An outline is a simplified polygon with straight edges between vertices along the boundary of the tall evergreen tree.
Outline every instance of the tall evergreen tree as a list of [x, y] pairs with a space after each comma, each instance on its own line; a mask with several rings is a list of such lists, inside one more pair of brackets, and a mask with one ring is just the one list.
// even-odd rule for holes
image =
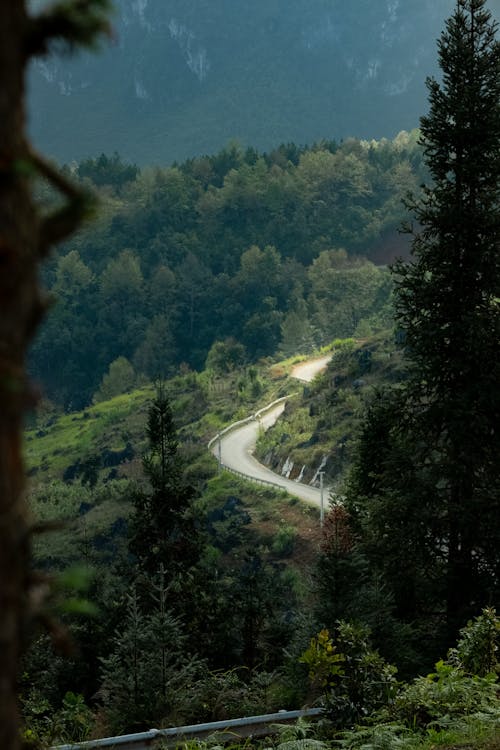
[[150, 491], [138, 491], [134, 497], [135, 513], [132, 519], [130, 547], [137, 559], [140, 569], [148, 576], [155, 576], [162, 565], [165, 570], [167, 583], [185, 575], [198, 560], [201, 552], [201, 541], [192, 505], [196, 491], [184, 478], [182, 461], [178, 453], [178, 440], [169, 399], [164, 387], [161, 383], [149, 410], [147, 425], [148, 450], [143, 459], [143, 469], [151, 487]]
[[[449, 641], [470, 615], [484, 604], [498, 602], [500, 594], [500, 500], [498, 471], [500, 462], [500, 399], [498, 389], [500, 366], [500, 45], [496, 38], [497, 27], [483, 0], [458, 0], [438, 44], [442, 81], [428, 80], [430, 112], [421, 122], [421, 140], [433, 183], [412, 206], [419, 228], [413, 243], [413, 261], [395, 264], [397, 321], [405, 335], [406, 352], [410, 366], [409, 378], [397, 400], [403, 412], [392, 411], [392, 422], [385, 427], [384, 455], [374, 487], [359, 477], [372, 471], [362, 459], [354, 477], [352, 497], [365, 495], [359, 510], [366, 529], [371, 529], [371, 550], [378, 550], [380, 563], [386, 570], [390, 567], [407, 571], [418, 564], [403, 543], [398, 549], [394, 541], [411, 538], [413, 548], [427, 551], [419, 570], [406, 577], [417, 587], [412, 591], [413, 603], [405, 615], [414, 617], [426, 594], [428, 609], [444, 613]], [[390, 549], [391, 563], [379, 554]]]
[[500, 401], [498, 389], [500, 363], [500, 44], [496, 38], [497, 24], [493, 22], [485, 0], [459, 0], [439, 42], [439, 60], [443, 75], [442, 83], [428, 80], [430, 112], [421, 122], [422, 141], [433, 184], [414, 208], [417, 221], [423, 227], [413, 244], [414, 263], [397, 265], [396, 315], [406, 334], [407, 353], [414, 367], [409, 387], [427, 448], [427, 458], [435, 467], [435, 513], [444, 516], [442, 545], [446, 548], [446, 607], [450, 636], [476, 608], [500, 593], [500, 534], [498, 528], [499, 509]]
[[189, 702], [189, 687], [202, 672], [202, 664], [193, 654], [184, 626], [168, 607], [169, 594], [164, 581], [164, 572], [160, 571], [158, 584], [152, 592], [152, 596], [141, 604], [136, 592], [132, 592], [128, 597], [126, 614], [111, 643], [111, 653], [101, 660], [103, 665], [101, 693], [109, 721], [114, 732], [135, 731], [162, 721], [172, 712], [178, 711]]

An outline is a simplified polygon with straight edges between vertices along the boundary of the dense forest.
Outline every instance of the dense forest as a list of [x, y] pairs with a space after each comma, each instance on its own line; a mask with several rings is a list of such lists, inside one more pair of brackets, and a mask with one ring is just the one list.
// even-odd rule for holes
[[[277, 727], [263, 746], [286, 750], [430, 748], [498, 748], [500, 603], [499, 369], [500, 315], [500, 42], [485, 0], [458, 0], [437, 47], [443, 81], [428, 79], [429, 109], [416, 132], [400, 134], [394, 141], [322, 142], [306, 148], [287, 143], [264, 155], [232, 143], [220, 153], [164, 168], [140, 170], [115, 154], [56, 168], [29, 149], [11, 122], [4, 132], [17, 159], [6, 161], [0, 187], [0, 215], [7, 228], [0, 250], [7, 273], [0, 277], [5, 314], [0, 326], [1, 351], [9, 355], [0, 378], [0, 647], [5, 673], [0, 681], [0, 745], [17, 750], [171, 725], [312, 705], [321, 706], [322, 718], [316, 726]], [[302, 460], [318, 461], [318, 446], [329, 451], [329, 475], [337, 478], [326, 517], [273, 486], [259, 487], [226, 471], [207, 450], [207, 440], [228, 424], [285, 394], [289, 399], [282, 422], [258, 441], [261, 458], [277, 465], [293, 449]], [[26, 57], [45, 51], [52, 36], [71, 45], [88, 44], [107, 29], [106, 0], [66, 1], [30, 23]], [[64, 242], [43, 268], [43, 282], [55, 303], [31, 348], [28, 366], [50, 397], [42, 402], [24, 376], [26, 345], [49, 304], [39, 290], [35, 270], [52, 244]], [[291, 383], [292, 364], [321, 347], [333, 356], [323, 375], [304, 387]], [[31, 481], [24, 483], [20, 427], [28, 405], [32, 404], [23, 439]], [[99, 193], [101, 209], [93, 222], [68, 239], [95, 205], [91, 191]], [[6, 18], [27, 19], [20, 4]], [[219, 747], [217, 740], [182, 747]], [[24, 101], [18, 78], [17, 107]], [[403, 220], [408, 241], [397, 232]]]
[[416, 192], [426, 173], [416, 133], [401, 133], [394, 141], [324, 143], [308, 148], [287, 144], [266, 155], [233, 144], [214, 156], [199, 158], [168, 168], [141, 171], [116, 156], [102, 156], [73, 165], [69, 171], [86, 186], [99, 188], [102, 204], [99, 219], [60, 248], [43, 273], [48, 288], [57, 301], [31, 350], [31, 369], [51, 399], [69, 409], [88, 405], [111, 365], [127, 360], [128, 373], [148, 378], [173, 374], [181, 364], [200, 370], [213, 344], [232, 339], [241, 346], [241, 356], [249, 363], [280, 350], [286, 354], [313, 349], [337, 337], [364, 336], [389, 326], [391, 282], [385, 264], [408, 247], [398, 230], [406, 214], [401, 201], [408, 191]]

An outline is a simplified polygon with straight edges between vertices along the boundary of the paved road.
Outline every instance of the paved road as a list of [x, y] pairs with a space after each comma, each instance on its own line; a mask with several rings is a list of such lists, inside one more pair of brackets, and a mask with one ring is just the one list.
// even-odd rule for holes
[[318, 373], [325, 369], [332, 356], [331, 354], [320, 358], [306, 361], [299, 364], [292, 368], [292, 376], [299, 380], [306, 382], [310, 382]]
[[[319, 505], [321, 504], [321, 494], [319, 489], [308, 485], [289, 480], [273, 472], [258, 462], [253, 456], [259, 429], [267, 429], [275, 423], [285, 408], [284, 401], [271, 409], [257, 420], [256, 419], [223, 435], [220, 441], [220, 448], [217, 440], [212, 446], [213, 453], [218, 456], [220, 451], [220, 457], [224, 465], [255, 479], [279, 484], [291, 494], [305, 501]], [[292, 375], [305, 382], [312, 380], [316, 374], [325, 368], [331, 356], [302, 363], [292, 370]], [[324, 494], [324, 502], [326, 506], [328, 498], [328, 491], [325, 487]]]

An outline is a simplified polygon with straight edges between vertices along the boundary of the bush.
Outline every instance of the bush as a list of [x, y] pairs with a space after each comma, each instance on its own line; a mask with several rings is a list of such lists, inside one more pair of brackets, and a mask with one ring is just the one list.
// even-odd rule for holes
[[460, 631], [460, 638], [455, 649], [450, 649], [448, 656], [448, 662], [470, 674], [484, 677], [491, 674], [500, 672], [500, 664], [498, 658], [498, 652], [500, 640], [500, 619], [493, 608], [485, 608], [483, 612]]
[[292, 555], [294, 548], [297, 534], [296, 529], [290, 526], [282, 526], [277, 532], [272, 543], [272, 552], [279, 557], [286, 557]]
[[359, 722], [391, 702], [397, 689], [397, 684], [395, 678], [396, 668], [386, 662], [371, 646], [369, 628], [340, 620], [337, 624], [335, 636], [331, 638], [328, 630], [323, 630], [312, 640], [309, 648], [299, 660], [308, 665], [310, 678], [315, 685], [324, 688], [323, 701], [329, 718], [335, 726], [342, 727], [349, 726]]
[[483, 710], [487, 711], [497, 703], [495, 677], [491, 675], [487, 677], [467, 676], [463, 671], [441, 661], [436, 664], [436, 671], [426, 676], [415, 679], [413, 683], [404, 687], [396, 697], [392, 712], [394, 719], [402, 721], [412, 727], [426, 728], [431, 722], [439, 726], [439, 719], [473, 714]]

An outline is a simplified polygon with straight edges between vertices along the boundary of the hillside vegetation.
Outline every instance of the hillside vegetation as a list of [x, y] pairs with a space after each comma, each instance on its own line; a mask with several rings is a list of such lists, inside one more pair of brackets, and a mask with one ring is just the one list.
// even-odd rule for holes
[[[424, 174], [416, 133], [401, 133], [394, 141], [366, 142], [351, 139], [341, 144], [327, 142], [308, 148], [287, 144], [266, 155], [232, 146], [211, 157], [195, 158], [168, 169], [143, 170], [122, 163], [117, 155], [79, 163], [73, 170], [84, 186], [98, 188], [102, 205], [98, 220], [61, 248], [44, 270], [45, 283], [56, 301], [31, 350], [31, 372], [44, 386], [50, 399], [68, 410], [86, 407], [107, 378], [107, 386], [97, 397], [116, 395], [121, 383], [134, 384], [160, 376], [171, 377], [182, 366], [202, 370], [213, 345], [226, 346], [228, 362], [218, 361], [222, 372], [234, 362], [252, 362], [281, 350], [284, 356], [313, 350], [337, 337], [364, 336], [390, 326], [391, 282], [385, 264], [398, 253], [407, 251], [407, 242], [397, 231], [406, 213], [400, 201], [409, 189], [417, 191]], [[51, 196], [43, 185], [39, 196], [50, 203]]]
[[[178, 452], [185, 477], [198, 488], [194, 508], [203, 528], [203, 556], [196, 574], [207, 598], [204, 604], [194, 580], [183, 583], [197, 598], [197, 607], [216, 606], [207, 635], [209, 673], [197, 666], [196, 684], [174, 699], [170, 693], [168, 712], [155, 719], [142, 700], [96, 701], [90, 697], [97, 685], [122, 679], [107, 657], [107, 649], [113, 649], [116, 657], [138, 626], [145, 639], [141, 658], [145, 666], [159, 648], [148, 629], [149, 606], [142, 602], [140, 615], [123, 586], [129, 587], [132, 559], [128, 550], [138, 488], [148, 491], [141, 458], [149, 450], [144, 426], [156, 392], [151, 385], [68, 415], [44, 412], [26, 436], [33, 486], [30, 505], [40, 522], [63, 520], [64, 528], [41, 537], [34, 548], [38, 564], [48, 572], [76, 565], [96, 573], [89, 594], [100, 610], [86, 625], [70, 613], [63, 615], [81, 649], [69, 665], [57, 657], [48, 665], [45, 638], [36, 641], [28, 657], [25, 677], [31, 686], [24, 697], [26, 719], [33, 737], [73, 739], [142, 728], [145, 715], [162, 725], [292, 708], [323, 695], [333, 715], [318, 728], [300, 724], [271, 740], [279, 748], [284, 739], [312, 735], [328, 749], [337, 721], [344, 723], [357, 700], [373, 707], [367, 693], [356, 693], [372, 679], [378, 683], [391, 674], [371, 649], [366, 630], [348, 632], [340, 622], [329, 634], [334, 651], [329, 652], [319, 627], [336, 622], [325, 614], [328, 602], [316, 598], [324, 589], [324, 560], [335, 534], [335, 514], [321, 533], [317, 510], [270, 488], [262, 488], [218, 470], [206, 447], [207, 438], [220, 428], [278, 396], [295, 392], [282, 421], [261, 439], [260, 452], [273, 451], [275, 461], [290, 454], [312, 467], [326, 451], [329, 478], [339, 482], [349, 462], [364, 400], [384, 382], [404, 379], [405, 367], [388, 333], [363, 341], [336, 341], [329, 370], [304, 387], [288, 375], [299, 357], [270, 364], [250, 374], [247, 368], [217, 378], [209, 372], [179, 376], [166, 383], [181, 441]], [[423, 725], [433, 717], [432, 740], [446, 747], [464, 742], [486, 750], [496, 750], [497, 701], [487, 680], [471, 682], [457, 669], [438, 665], [438, 671], [413, 686], [388, 681], [397, 702], [380, 715], [376, 727], [336, 735], [347, 748], [382, 742], [426, 749], [429, 745], [417, 727], [410, 728], [412, 712], [421, 712]], [[333, 686], [338, 678], [332, 652], [347, 660], [354, 671], [340, 693]], [[318, 632], [315, 648], [313, 662], [309, 663], [307, 646], [313, 633]], [[141, 684], [154, 691], [155, 679], [141, 672]], [[352, 690], [352, 704], [339, 701], [344, 689]], [[300, 660], [309, 665], [312, 682], [309, 688]], [[76, 573], [64, 583], [65, 591], [74, 589]], [[222, 608], [227, 623], [220, 633]], [[335, 440], [337, 422], [343, 439]], [[255, 664], [246, 678], [245, 664]], [[97, 632], [101, 642], [96, 651], [94, 639]], [[372, 665], [369, 678], [363, 660]], [[39, 677], [33, 673], [35, 663], [41, 671]], [[259, 396], [251, 386], [259, 382]], [[338, 460], [343, 440], [345, 454]], [[124, 617], [128, 632], [119, 624]], [[52, 719], [41, 719], [47, 710]]]
[[[83, 185], [97, 184], [105, 202], [97, 226], [68, 243], [47, 269], [46, 282], [61, 301], [32, 349], [32, 365], [52, 397], [26, 426], [33, 508], [42, 521], [32, 527], [39, 570], [15, 590], [31, 594], [30, 627], [42, 622], [23, 661], [20, 683], [26, 739], [36, 744], [132, 732], [156, 725], [183, 724], [307, 705], [320, 705], [323, 717], [315, 727], [276, 728], [275, 750], [393, 750], [397, 748], [499, 748], [500, 546], [499, 425], [500, 331], [500, 42], [485, 0], [458, 0], [437, 47], [443, 80], [428, 80], [430, 113], [421, 119], [420, 150], [413, 134], [402, 133], [392, 142], [324, 142], [307, 149], [288, 144], [267, 155], [233, 146], [210, 158], [197, 158], [167, 170], [145, 171], [105, 156], [70, 167]], [[323, 469], [333, 490], [326, 517], [288, 495], [225, 474], [207, 450], [207, 440], [223, 426], [286, 393], [292, 395], [283, 420], [259, 440], [259, 456], [284, 474], [313, 481]], [[411, 263], [399, 258], [389, 270], [370, 261], [390, 257], [403, 194], [414, 218]], [[333, 356], [326, 371], [306, 387], [292, 381], [294, 361], [327, 344]], [[25, 515], [7, 515], [5, 543], [24, 534]], [[40, 183], [39, 198], [51, 205], [52, 194]], [[433, 183], [416, 188], [427, 168]], [[67, 19], [71, 5], [57, 9]]]
[[256, 454], [261, 461], [278, 473], [286, 473], [292, 480], [301, 475], [304, 482], [311, 481], [320, 467], [325, 471], [325, 483], [335, 492], [340, 490], [342, 480], [349, 469], [356, 446], [357, 433], [367, 405], [372, 398], [375, 390], [390, 383], [396, 383], [405, 378], [406, 367], [401, 350], [396, 347], [393, 332], [387, 331], [363, 341], [339, 340], [333, 343], [332, 358], [325, 372], [316, 377], [312, 383], [303, 387], [302, 399], [289, 399], [284, 413], [276, 425], [260, 436], [257, 445]]
[[[79, 558], [84, 535], [89, 550], [103, 538], [123, 538], [125, 523], [131, 507], [126, 498], [131, 486], [143, 483], [142, 460], [147, 444], [145, 428], [148, 411], [155, 394], [155, 386], [147, 385], [88, 407], [84, 411], [60, 414], [46, 403], [32, 418], [25, 435], [25, 449], [31, 486], [32, 510], [39, 520], [64, 519], [66, 527], [63, 531], [49, 536], [36, 546], [42, 560], [47, 552], [58, 566]], [[246, 503], [261, 497], [275, 498], [278, 507], [289, 502], [280, 500], [281, 494], [263, 490], [230, 477], [216, 479], [216, 461], [206, 448], [209, 439], [232, 422], [245, 417], [276, 398], [299, 391], [300, 385], [288, 374], [298, 357], [257, 369], [245, 367], [220, 376], [209, 370], [175, 377], [166, 383], [180, 444], [179, 453], [184, 465], [184, 475], [204, 493], [207, 480], [213, 488], [234, 486], [233, 493], [243, 492]], [[300, 537], [303, 510], [293, 501], [298, 513], [294, 534]], [[276, 532], [279, 515], [270, 511], [271, 527]], [[209, 493], [219, 498], [219, 492], [212, 489]]]

